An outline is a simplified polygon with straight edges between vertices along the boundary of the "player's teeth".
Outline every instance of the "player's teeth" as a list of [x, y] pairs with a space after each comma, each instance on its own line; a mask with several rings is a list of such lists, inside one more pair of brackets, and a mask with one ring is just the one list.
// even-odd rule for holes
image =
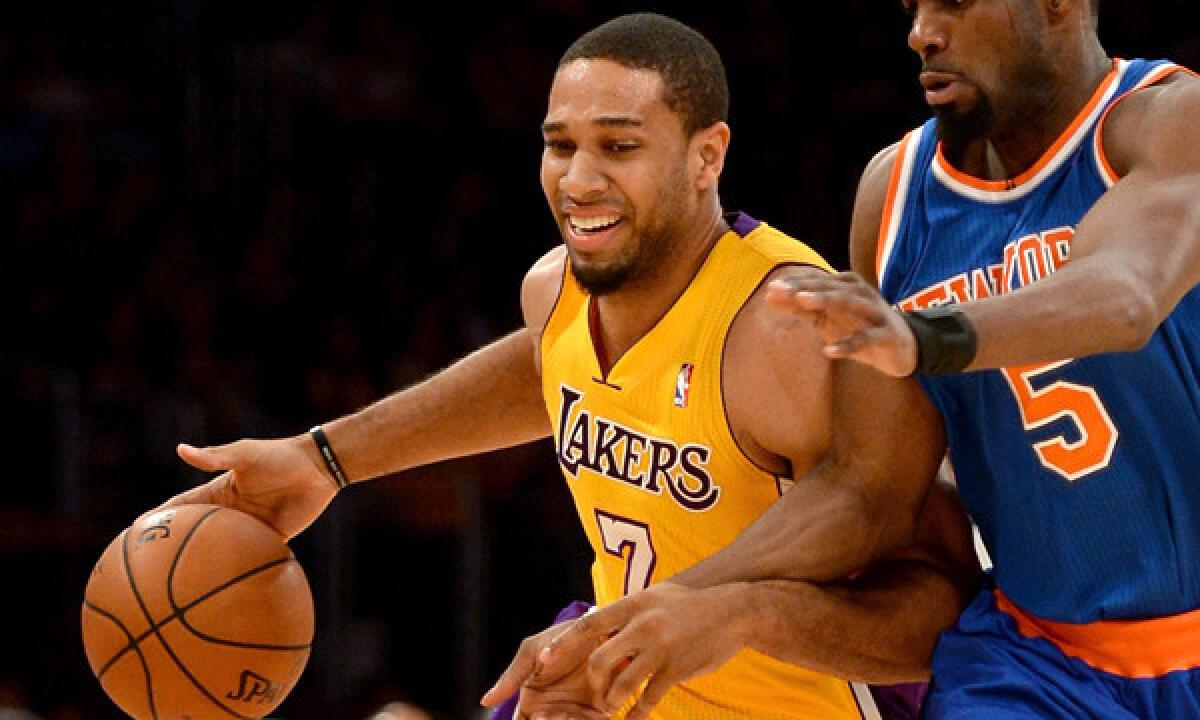
[[587, 218], [577, 217], [572, 217], [571, 222], [574, 227], [579, 230], [589, 231], [608, 226], [614, 224], [619, 220], [619, 216], [607, 216]]

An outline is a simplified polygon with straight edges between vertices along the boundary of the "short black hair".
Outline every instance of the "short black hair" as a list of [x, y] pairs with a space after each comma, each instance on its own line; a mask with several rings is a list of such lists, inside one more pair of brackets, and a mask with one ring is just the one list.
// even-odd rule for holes
[[584, 34], [570, 46], [559, 61], [560, 68], [578, 59], [607, 59], [634, 70], [654, 70], [661, 76], [664, 87], [663, 99], [666, 105], [682, 118], [685, 134], [689, 137], [697, 131], [727, 119], [729, 106], [729, 91], [724, 67], [716, 48], [697, 31], [679, 21], [655, 13], [637, 13], [617, 17]]

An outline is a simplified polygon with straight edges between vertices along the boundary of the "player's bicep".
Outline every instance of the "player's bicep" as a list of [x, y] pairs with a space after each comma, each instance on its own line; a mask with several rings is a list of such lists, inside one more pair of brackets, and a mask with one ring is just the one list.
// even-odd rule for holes
[[549, 251], [532, 266], [522, 282], [520, 298], [523, 317], [528, 336], [533, 344], [530, 350], [533, 354], [535, 365], [540, 375], [540, 353], [538, 348], [542, 334], [561, 292], [564, 275], [566, 271], [566, 253], [565, 246], [560, 245]]
[[910, 536], [945, 453], [945, 435], [941, 418], [915, 381], [910, 378], [895, 379], [884, 375], [867, 366], [851, 361], [837, 361], [833, 367], [832, 444], [828, 461], [835, 466], [834, 481], [850, 484], [862, 496], [868, 509], [884, 526], [883, 530]]
[[743, 450], [760, 466], [782, 472], [789, 466], [797, 473], [807, 470], [828, 446], [830, 390], [830, 361], [821, 353], [822, 341], [809, 319], [774, 309], [766, 299], [767, 289], [773, 279], [795, 272], [826, 274], [824, 269], [809, 265], [787, 264], [778, 267], [769, 274], [735, 319], [728, 336], [723, 361], [722, 375], [726, 408], [731, 430]]
[[1123, 175], [1081, 220], [1070, 252], [1073, 264], [1094, 257], [1132, 286], [1133, 290], [1157, 301], [1156, 320], [1170, 311], [1181, 296], [1200, 282], [1200, 181], [1200, 127], [1194, 120], [1200, 113], [1200, 79], [1182, 75], [1165, 86], [1143, 90], [1116, 107], [1104, 127], [1104, 145], [1107, 156]]

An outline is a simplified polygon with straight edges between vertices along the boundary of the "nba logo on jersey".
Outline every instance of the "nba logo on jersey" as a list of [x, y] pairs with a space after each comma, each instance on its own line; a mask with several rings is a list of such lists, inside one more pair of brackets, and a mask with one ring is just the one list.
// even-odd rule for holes
[[686, 408], [688, 404], [690, 391], [690, 384], [694, 367], [693, 363], [684, 363], [681, 368], [677, 376], [673, 404], [679, 408]]

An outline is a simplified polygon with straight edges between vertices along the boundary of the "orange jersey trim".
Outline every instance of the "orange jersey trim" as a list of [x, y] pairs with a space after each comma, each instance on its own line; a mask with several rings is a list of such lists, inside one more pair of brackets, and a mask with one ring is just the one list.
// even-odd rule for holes
[[1159, 618], [1125, 621], [1100, 621], [1082, 624], [1057, 622], [1038, 618], [1023, 611], [997, 589], [994, 593], [997, 607], [1013, 618], [1020, 634], [1028, 638], [1043, 638], [1055, 645], [1066, 655], [1080, 660], [1097, 669], [1127, 678], [1143, 678], [1158, 677], [1170, 672], [1200, 667], [1200, 610]]
[[895, 212], [897, 211], [896, 202], [905, 173], [907, 162], [909, 145], [915, 142], [914, 137], [918, 135], [917, 131], [908, 132], [898, 145], [890, 175], [883, 208], [880, 225], [877, 237], [876, 260], [876, 282], [878, 286], [882, 286], [883, 279], [882, 275], [885, 257], [890, 251], [894, 236], [891, 231]]
[[1105, 121], [1113, 109], [1126, 98], [1133, 93], [1154, 85], [1178, 71], [1182, 71], [1198, 77], [1196, 73], [1180, 65], [1168, 64], [1151, 73], [1134, 87], [1114, 99], [1110, 105], [1106, 108], [1097, 122], [1095, 134], [1096, 154], [1110, 183], [1115, 183], [1121, 178], [1110, 163], [1103, 146], [1103, 130]]
[[937, 143], [935, 161], [945, 173], [961, 184], [981, 190], [997, 192], [1011, 190], [1031, 180], [1054, 159], [1062, 148], [1078, 131], [1083, 123], [1107, 94], [1109, 90], [1118, 79], [1119, 61], [1114, 59], [1110, 70], [1093, 94], [1086, 105], [1077, 115], [1073, 121], [1059, 136], [1054, 143], [1038, 160], [1034, 165], [1012, 179], [997, 181], [984, 180], [967, 174], [954, 167], [944, 158], [942, 142]]

